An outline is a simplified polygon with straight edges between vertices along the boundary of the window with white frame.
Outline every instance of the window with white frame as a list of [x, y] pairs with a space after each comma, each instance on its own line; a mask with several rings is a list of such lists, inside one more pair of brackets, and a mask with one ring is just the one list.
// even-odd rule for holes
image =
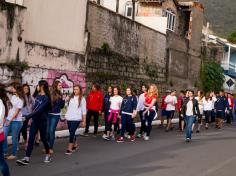
[[132, 18], [133, 8], [132, 4], [127, 4], [125, 10], [125, 16], [131, 18]]
[[23, 6], [24, 2], [24, 0], [4, 0], [7, 2], [19, 5]]
[[176, 16], [174, 12], [172, 10], [168, 9], [166, 10], [165, 11], [165, 15], [167, 18], [167, 29], [171, 31], [174, 31], [175, 30]]

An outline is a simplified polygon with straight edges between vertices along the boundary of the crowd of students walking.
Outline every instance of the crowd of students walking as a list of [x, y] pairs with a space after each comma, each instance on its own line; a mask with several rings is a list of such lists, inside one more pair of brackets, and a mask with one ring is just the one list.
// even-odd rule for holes
[[[87, 97], [83, 97], [83, 91], [80, 85], [75, 85], [72, 94], [68, 96], [62, 94], [62, 84], [56, 79], [50, 89], [47, 81], [41, 80], [32, 96], [28, 84], [22, 85], [18, 83], [14, 83], [7, 87], [0, 84], [0, 168], [4, 176], [9, 176], [9, 170], [5, 159], [10, 160], [17, 160], [18, 145], [21, 134], [23, 136], [25, 148], [25, 158], [16, 161], [20, 166], [30, 164], [30, 158], [38, 135], [44, 145], [45, 155], [44, 163], [49, 163], [54, 153], [55, 131], [61, 116], [61, 111], [65, 106], [67, 110], [65, 116], [69, 132], [69, 140], [65, 155], [72, 155], [79, 147], [76, 138], [76, 130], [80, 127], [85, 127], [84, 136], [88, 136], [91, 119], [93, 118], [94, 134], [96, 136], [98, 132], [99, 120], [99, 115], [103, 113], [105, 124], [105, 130], [102, 138], [107, 141], [114, 140], [120, 143], [125, 141], [126, 137], [133, 142], [138, 138], [142, 138], [146, 141], [150, 139], [152, 128], [152, 122], [157, 118], [158, 110], [158, 88], [154, 83], [149, 86], [142, 85], [142, 94], [137, 96], [134, 90], [130, 87], [127, 88], [124, 97], [121, 96], [120, 91], [118, 87], [108, 87], [107, 94], [104, 96], [103, 92], [98, 84], [93, 84], [92, 88]], [[204, 94], [202, 91], [198, 91], [196, 98], [192, 90], [181, 91], [178, 97], [176, 94], [176, 90], [166, 91], [166, 95], [162, 97], [161, 108], [161, 127], [164, 127], [164, 120], [167, 119], [166, 132], [172, 131], [173, 127], [172, 120], [177, 112], [179, 119], [179, 129], [182, 133], [185, 129], [186, 134], [185, 141], [190, 142], [195, 128], [197, 133], [199, 133], [203, 124], [203, 116], [205, 119], [205, 128], [209, 129], [209, 123], [215, 123], [216, 129], [221, 129], [224, 122], [230, 123], [233, 118], [234, 109], [234, 97], [230, 94], [225, 95], [224, 90], [217, 93], [212, 92]], [[10, 152], [8, 148], [7, 136], [11, 131], [12, 141], [12, 147]], [[135, 126], [134, 119], [139, 116], [141, 124], [139, 132]]]

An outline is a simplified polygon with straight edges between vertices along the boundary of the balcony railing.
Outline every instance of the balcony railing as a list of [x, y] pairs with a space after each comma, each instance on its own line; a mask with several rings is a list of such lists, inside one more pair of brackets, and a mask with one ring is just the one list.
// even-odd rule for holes
[[225, 61], [223, 61], [222, 60], [221, 65], [223, 68], [226, 74], [230, 76], [236, 77], [236, 63]]
[[139, 2], [143, 3], [144, 2], [148, 2], [146, 3], [151, 2], [156, 2], [160, 3], [162, 0], [139, 0]]

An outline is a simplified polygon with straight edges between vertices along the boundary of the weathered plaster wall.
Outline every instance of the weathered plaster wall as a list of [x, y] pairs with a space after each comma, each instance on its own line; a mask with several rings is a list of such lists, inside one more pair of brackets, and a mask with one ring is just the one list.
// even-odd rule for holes
[[23, 33], [24, 27], [24, 22], [25, 10], [27, 9], [17, 6], [16, 6], [10, 3], [6, 3], [2, 1], [0, 1], [0, 63], [3, 63], [8, 62], [11, 60], [16, 60], [18, 49], [19, 51], [19, 55], [18, 55], [20, 60], [23, 60], [25, 56], [24, 43], [23, 39], [24, 37], [24, 31]]
[[62, 0], [25, 0], [24, 3], [27, 8], [26, 19], [26, 40], [28, 41], [35, 42], [62, 49], [80, 53], [85, 53], [85, 28], [86, 12], [87, 0], [72, 0], [68, 1]]

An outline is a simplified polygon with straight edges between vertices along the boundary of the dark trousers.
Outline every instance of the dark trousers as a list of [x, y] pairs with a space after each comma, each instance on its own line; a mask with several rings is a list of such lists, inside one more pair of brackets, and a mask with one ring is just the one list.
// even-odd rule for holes
[[133, 119], [131, 115], [123, 114], [121, 116], [121, 126], [122, 124], [121, 129], [121, 135], [123, 138], [126, 131], [127, 133], [128, 131], [129, 135], [134, 135], [135, 130], [135, 126], [133, 122]]
[[178, 113], [179, 117], [179, 128], [181, 131], [182, 127], [182, 123], [184, 120], [183, 116], [181, 115], [181, 111]]
[[19, 133], [18, 138], [18, 142], [20, 139], [21, 134], [22, 134], [24, 141], [27, 142], [27, 131], [28, 127], [29, 119], [26, 119], [23, 123], [23, 125]]
[[90, 122], [92, 117], [94, 118], [94, 134], [97, 134], [98, 128], [99, 113], [98, 111], [88, 110], [86, 118], [86, 124], [85, 133], [88, 133], [89, 131]]
[[[113, 123], [114, 116], [114, 114], [110, 120], [109, 122], [108, 120], [108, 131], [112, 132], [110, 131], [112, 131], [112, 126], [114, 123], [114, 132], [117, 132], [118, 135], [120, 132], [119, 121], [118, 117], [115, 123], [114, 121]], [[118, 116], [118, 114], [116, 115]]]
[[10, 174], [8, 166], [4, 158], [3, 149], [3, 145], [4, 141], [1, 141], [0, 144], [0, 170], [3, 176], [9, 176]]
[[67, 121], [67, 123], [69, 131], [70, 136], [69, 137], [69, 143], [74, 143], [76, 140], [76, 134], [75, 136], [76, 131], [78, 128], [80, 124], [80, 121]]
[[229, 110], [229, 113], [226, 114], [226, 123], [230, 124], [233, 118], [233, 115], [232, 110]]
[[215, 118], [216, 114], [214, 110], [214, 108], [211, 112], [211, 122], [210, 120], [211, 123], [215, 122]]
[[213, 112], [209, 111], [204, 111], [205, 119], [205, 123], [209, 123], [209, 119], [211, 118], [211, 113]]
[[105, 128], [105, 129], [104, 133], [107, 134], [108, 128], [108, 122], [109, 112], [104, 112]]
[[151, 136], [150, 135], [152, 128], [152, 122], [156, 114], [156, 112], [154, 111], [149, 111], [149, 114], [148, 111], [145, 115], [145, 131], [147, 136]]
[[32, 153], [35, 140], [35, 138], [37, 134], [38, 130], [40, 133], [41, 140], [43, 144], [46, 151], [46, 154], [49, 154], [49, 145], [47, 141], [47, 121], [46, 119], [44, 120], [33, 120], [31, 124], [29, 135], [28, 146], [27, 145], [26, 156], [29, 157], [30, 157]]
[[143, 116], [143, 112], [145, 111], [140, 111], [139, 113], [141, 125], [139, 134], [143, 134], [141, 133], [145, 132], [146, 128], [145, 122], [145, 118]]

